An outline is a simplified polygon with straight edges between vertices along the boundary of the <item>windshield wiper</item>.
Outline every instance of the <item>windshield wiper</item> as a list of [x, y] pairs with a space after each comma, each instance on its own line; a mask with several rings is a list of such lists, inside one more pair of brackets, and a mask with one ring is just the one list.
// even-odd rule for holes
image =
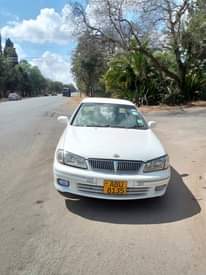
[[145, 126], [133, 126], [131, 127], [127, 127], [127, 129], [145, 129]]
[[129, 127], [122, 126], [114, 125], [110, 127], [115, 128], [124, 128], [124, 129]]
[[97, 127], [100, 128], [98, 127], [105, 128], [112, 127], [108, 124], [104, 125], [85, 125], [85, 127]]
[[120, 128], [125, 129], [145, 129], [144, 125], [143, 127], [139, 126], [133, 126], [129, 127], [125, 126], [121, 126], [115, 125], [106, 124], [104, 125], [85, 125], [82, 127], [92, 127], [96, 128], [94, 127], [101, 128], [118, 128], [122, 129]]
[[112, 126], [110, 127], [117, 128], [130, 129], [145, 129], [145, 127], [143, 126]]

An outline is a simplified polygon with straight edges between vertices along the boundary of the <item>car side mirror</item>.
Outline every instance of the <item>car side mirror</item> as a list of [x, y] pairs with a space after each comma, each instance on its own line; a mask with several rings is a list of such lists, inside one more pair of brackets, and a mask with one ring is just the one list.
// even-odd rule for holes
[[57, 119], [60, 123], [65, 124], [67, 125], [69, 121], [69, 120], [67, 116], [59, 116]]
[[149, 121], [148, 124], [149, 128], [154, 128], [155, 124], [156, 126], [156, 121]]

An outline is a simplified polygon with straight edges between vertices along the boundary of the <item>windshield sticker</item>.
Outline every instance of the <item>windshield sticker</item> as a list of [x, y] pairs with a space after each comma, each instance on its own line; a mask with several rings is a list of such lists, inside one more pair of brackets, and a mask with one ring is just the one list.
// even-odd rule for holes
[[142, 126], [144, 125], [144, 124], [143, 120], [139, 119], [138, 118], [137, 123]]
[[138, 116], [138, 112], [135, 110], [130, 110], [131, 114], [136, 115], [134, 116]]

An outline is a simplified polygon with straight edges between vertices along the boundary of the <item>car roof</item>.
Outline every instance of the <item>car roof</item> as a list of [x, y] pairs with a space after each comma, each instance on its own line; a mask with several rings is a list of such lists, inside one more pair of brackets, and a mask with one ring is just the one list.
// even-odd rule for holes
[[135, 106], [135, 104], [130, 101], [121, 99], [108, 98], [94, 97], [89, 97], [84, 99], [83, 98], [82, 103], [102, 103], [113, 104], [117, 104], [126, 105]]

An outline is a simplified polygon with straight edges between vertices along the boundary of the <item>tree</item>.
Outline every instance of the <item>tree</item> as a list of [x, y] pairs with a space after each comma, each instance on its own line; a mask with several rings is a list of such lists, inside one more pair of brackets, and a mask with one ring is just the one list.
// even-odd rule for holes
[[30, 74], [30, 78], [32, 90], [32, 95], [35, 96], [43, 94], [43, 92], [45, 89], [47, 85], [47, 83], [46, 79], [45, 79], [37, 66], [33, 66], [35, 67], [31, 67]]
[[186, 42], [190, 42], [191, 43], [188, 45], [190, 56], [191, 54], [191, 58], [193, 58], [192, 62], [196, 61], [200, 61], [199, 65], [204, 67], [205, 69], [206, 67], [206, 1], [204, 0], [198, 0], [196, 3], [195, 7], [190, 11], [190, 21], [188, 25], [188, 29], [187, 33], [190, 38], [190, 39], [187, 38]]
[[109, 64], [109, 68], [106, 72], [104, 76], [104, 80], [106, 85], [106, 89], [111, 92], [114, 97], [128, 98], [134, 102], [139, 106], [144, 103], [149, 104], [159, 104], [162, 100], [166, 83], [161, 78], [161, 76], [149, 62], [142, 53], [135, 52], [125, 52], [115, 55], [111, 60]]
[[4, 56], [7, 60], [8, 64], [12, 67], [13, 67], [18, 64], [18, 56], [16, 52], [16, 48], [15, 50], [14, 45], [12, 41], [8, 38], [6, 41], [4, 51]]
[[2, 56], [2, 41], [1, 32], [0, 35], [0, 56]]
[[32, 94], [32, 87], [30, 79], [30, 74], [31, 66], [27, 61], [23, 60], [17, 65], [13, 68], [9, 70], [8, 80], [7, 83], [10, 83], [12, 80], [12, 86], [7, 87], [8, 90], [12, 90], [17, 91], [20, 95], [24, 97], [33, 95]]
[[[187, 0], [178, 1], [174, 0], [150, 0], [146, 1], [135, 0], [131, 1], [121, 0], [101, 0], [91, 1], [87, 7], [86, 7], [77, 2], [74, 6], [74, 13], [75, 17], [81, 18], [85, 28], [97, 36], [101, 34], [106, 39], [115, 43], [118, 47], [128, 51], [135, 51], [139, 52], [149, 59], [151, 63], [164, 77], [168, 77], [175, 83], [177, 88], [189, 99], [190, 95], [187, 94], [186, 79], [189, 70], [188, 61], [189, 63], [188, 49], [184, 47], [183, 39], [187, 20], [187, 14], [191, 6], [191, 1]], [[155, 56], [155, 49], [158, 48], [165, 51], [170, 51], [174, 56], [175, 65], [173, 70]], [[91, 18], [91, 13], [88, 13], [88, 6], [90, 10], [95, 10], [95, 18]], [[130, 43], [131, 39], [135, 39], [135, 44]], [[145, 47], [145, 41], [147, 41], [147, 47]]]
[[80, 91], [90, 96], [94, 96], [95, 92], [101, 89], [100, 78], [105, 70], [106, 66], [106, 53], [102, 43], [95, 37], [88, 32], [87, 31], [84, 35], [79, 38], [78, 44], [72, 60], [72, 71], [75, 77], [77, 85]]
[[53, 93], [61, 93], [63, 91], [64, 87], [64, 86], [61, 82], [55, 81], [49, 81], [49, 85], [48, 87], [50, 92]]
[[5, 66], [5, 62], [2, 55], [0, 55], [0, 98], [3, 97], [4, 97], [5, 84], [6, 74]]
[[7, 76], [6, 61], [3, 55], [2, 46], [1, 33], [0, 36], [0, 98], [5, 96], [5, 81]]

